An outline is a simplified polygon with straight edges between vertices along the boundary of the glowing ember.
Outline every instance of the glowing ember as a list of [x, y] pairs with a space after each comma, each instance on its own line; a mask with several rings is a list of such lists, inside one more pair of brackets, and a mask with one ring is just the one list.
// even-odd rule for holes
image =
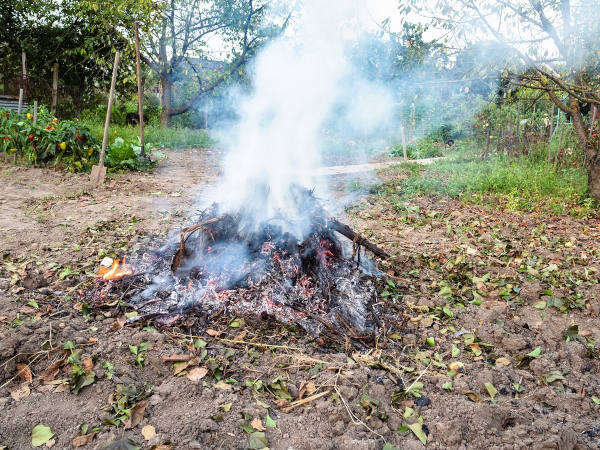
[[126, 258], [124, 257], [122, 262], [116, 259], [113, 262], [111, 268], [107, 270], [104, 274], [100, 273], [98, 274], [105, 280], [117, 280], [122, 278], [133, 274], [133, 270], [130, 266], [126, 264]]

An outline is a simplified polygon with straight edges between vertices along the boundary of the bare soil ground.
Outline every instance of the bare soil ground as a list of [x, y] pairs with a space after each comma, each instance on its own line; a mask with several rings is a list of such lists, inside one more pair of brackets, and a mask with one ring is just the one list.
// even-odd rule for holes
[[[87, 186], [87, 175], [71, 175], [45, 170], [1, 166], [0, 304], [0, 449], [31, 449], [31, 432], [38, 423], [50, 427], [53, 437], [45, 446], [101, 448], [114, 441], [128, 440], [144, 448], [211, 448], [340, 449], [422, 448], [421, 438], [429, 448], [521, 448], [550, 449], [597, 448], [600, 444], [600, 367], [596, 342], [600, 342], [599, 221], [507, 213], [444, 199], [421, 198], [403, 205], [391, 194], [362, 198], [347, 214], [352, 225], [395, 256], [381, 265], [390, 281], [381, 299], [398, 312], [374, 348], [358, 351], [350, 345], [323, 345], [296, 328], [225, 317], [194, 317], [174, 327], [158, 330], [148, 324], [123, 325], [133, 311], [113, 299], [94, 305], [86, 296], [103, 256], [121, 256], [179, 229], [194, 206], [197, 187], [216, 176], [216, 155], [201, 150], [171, 151], [154, 174], [122, 174], [100, 191]], [[381, 175], [392, 191], [397, 174], [391, 170]]]

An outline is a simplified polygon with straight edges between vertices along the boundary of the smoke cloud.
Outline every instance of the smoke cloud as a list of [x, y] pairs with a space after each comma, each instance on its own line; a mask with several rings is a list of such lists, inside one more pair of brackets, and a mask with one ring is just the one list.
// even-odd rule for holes
[[322, 164], [323, 131], [326, 124], [347, 135], [364, 134], [386, 126], [393, 116], [393, 96], [385, 87], [368, 81], [353, 67], [349, 53], [364, 29], [364, 11], [358, 1], [338, 0], [330, 1], [306, 0], [303, 5], [293, 33], [284, 35], [267, 45], [257, 57], [251, 70], [252, 88], [250, 94], [237, 99], [239, 120], [226, 130], [219, 130], [219, 139], [228, 151], [223, 162], [223, 177], [212, 196], [221, 206], [224, 212], [242, 212], [247, 226], [257, 225], [267, 220], [278, 220], [300, 239], [307, 230], [308, 221], [295, 198], [297, 186], [308, 188], [316, 187], [319, 194], [324, 195], [325, 187], [315, 176], [315, 169]]

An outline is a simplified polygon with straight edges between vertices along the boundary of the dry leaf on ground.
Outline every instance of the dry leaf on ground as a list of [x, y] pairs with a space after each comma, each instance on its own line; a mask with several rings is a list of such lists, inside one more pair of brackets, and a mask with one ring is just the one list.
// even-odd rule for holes
[[205, 367], [197, 367], [193, 369], [186, 375], [187, 379], [193, 382], [197, 382], [201, 380], [208, 373], [208, 369]]
[[142, 428], [141, 433], [143, 436], [145, 440], [149, 440], [156, 435], [156, 431], [154, 426], [148, 425], [147, 425]]
[[32, 374], [31, 370], [28, 365], [24, 364], [17, 364], [18, 376], [24, 381], [30, 383], [32, 380]]
[[125, 422], [125, 429], [134, 428], [142, 422], [147, 404], [146, 400], [138, 402], [131, 410], [130, 416]]
[[266, 431], [266, 429], [263, 425], [261, 419], [258, 417], [254, 417], [250, 424], [255, 430], [260, 431]]

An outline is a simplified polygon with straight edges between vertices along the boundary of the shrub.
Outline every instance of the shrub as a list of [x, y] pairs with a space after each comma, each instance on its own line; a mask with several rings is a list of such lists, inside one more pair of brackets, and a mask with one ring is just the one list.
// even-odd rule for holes
[[0, 133], [2, 140], [0, 147], [0, 152], [17, 157], [35, 166], [54, 166], [63, 167], [70, 171], [79, 171], [88, 169], [97, 161], [100, 147], [98, 140], [91, 135], [89, 129], [74, 121], [60, 121], [50, 115], [44, 107], [39, 109], [36, 125], [33, 121], [33, 116], [30, 111], [26, 115], [19, 116], [12, 112], [0, 111]]

